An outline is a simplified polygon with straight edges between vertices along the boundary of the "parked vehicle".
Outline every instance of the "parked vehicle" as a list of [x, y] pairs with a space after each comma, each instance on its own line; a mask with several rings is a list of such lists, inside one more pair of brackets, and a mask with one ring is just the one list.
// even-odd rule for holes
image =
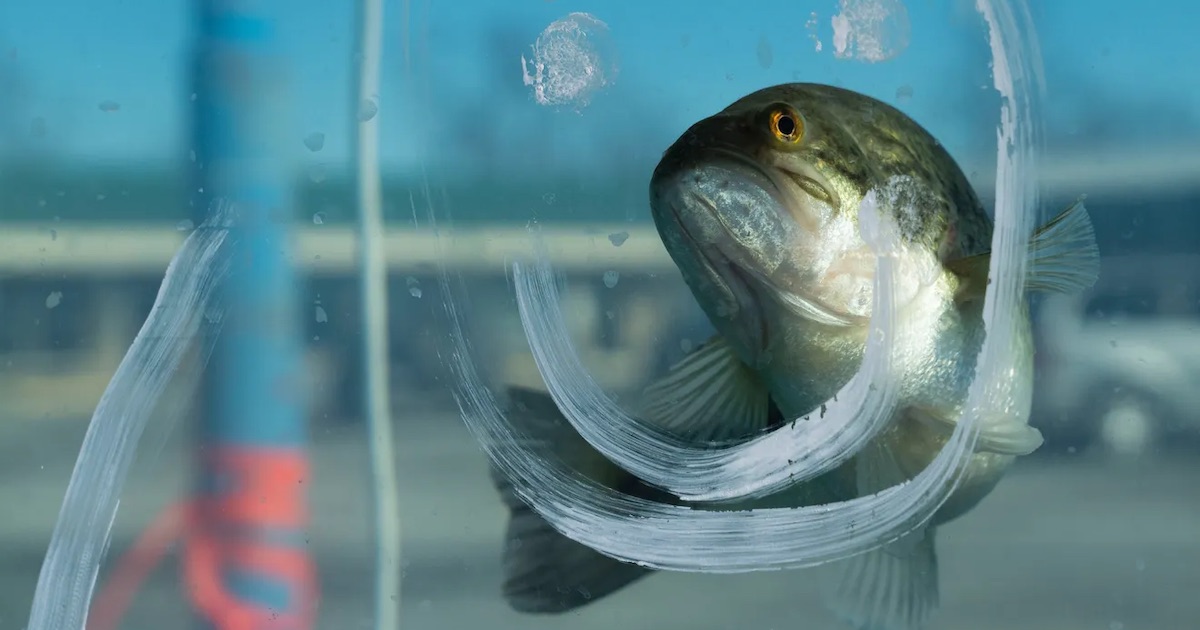
[[1080, 295], [1055, 295], [1044, 298], [1036, 312], [1035, 329], [1038, 338], [1037, 373], [1033, 423], [1044, 433], [1050, 451], [1097, 446], [1122, 454], [1138, 454], [1161, 445], [1170, 438], [1200, 438], [1200, 282], [1195, 271], [1200, 270], [1200, 256], [1130, 257], [1106, 259], [1099, 285]]

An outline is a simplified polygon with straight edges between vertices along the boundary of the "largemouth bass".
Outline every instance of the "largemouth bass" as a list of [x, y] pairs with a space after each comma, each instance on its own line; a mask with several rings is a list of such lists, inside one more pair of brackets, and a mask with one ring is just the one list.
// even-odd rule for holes
[[[993, 224], [960, 167], [932, 135], [898, 109], [862, 94], [826, 85], [795, 83], [755, 91], [689, 128], [664, 154], [650, 181], [650, 206], [661, 240], [717, 333], [646, 390], [639, 416], [699, 443], [746, 438], [817, 410], [861, 367], [871, 313], [875, 254], [859, 234], [859, 209], [864, 197], [872, 190], [900, 235], [896, 368], [901, 378], [899, 403], [888, 427], [840, 468], [761, 500], [697, 507], [711, 509], [812, 505], [866, 496], [916, 476], [939, 454], [961, 415], [985, 333], [982, 313]], [[858, 629], [913, 630], [923, 627], [939, 601], [935, 529], [972, 509], [993, 489], [1016, 457], [1036, 451], [1043, 438], [1028, 422], [1032, 391], [1032, 343], [1027, 300], [1009, 313], [1017, 325], [1010, 403], [1002, 413], [986, 419], [963, 481], [926, 525], [892, 544], [841, 562], [842, 576], [829, 585], [828, 602], [835, 613]], [[504, 478], [493, 477], [512, 512], [505, 555], [504, 595], [512, 607], [526, 612], [563, 612], [599, 599], [646, 575], [649, 570], [607, 557], [559, 534], [516, 498]], [[1072, 292], [1088, 287], [1098, 275], [1098, 252], [1086, 210], [1078, 201], [1039, 229], [1030, 241], [1026, 291]], [[636, 479], [592, 449], [567, 423], [547, 393], [511, 387], [509, 416], [542, 440], [535, 446], [570, 462], [577, 470], [619, 491], [675, 504], [679, 500]]]

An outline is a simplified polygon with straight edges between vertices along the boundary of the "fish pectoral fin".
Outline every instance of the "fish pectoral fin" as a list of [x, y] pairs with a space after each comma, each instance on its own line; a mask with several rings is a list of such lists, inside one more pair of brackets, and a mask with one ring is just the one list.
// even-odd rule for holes
[[[562, 613], [578, 608], [612, 593], [653, 571], [608, 557], [558, 532], [519, 497], [511, 481], [495, 467], [490, 467], [492, 481], [510, 514], [503, 554], [503, 597], [514, 610], [530, 613]], [[579, 472], [613, 489], [641, 496], [658, 498], [654, 491], [595, 451], [571, 426], [547, 392], [510, 386], [506, 411], [511, 423], [524, 434], [525, 445], [537, 456], [556, 456]]]
[[[1032, 292], [1074, 293], [1091, 287], [1098, 279], [1100, 267], [1099, 252], [1092, 223], [1081, 198], [1035, 232], [1027, 248], [1028, 262], [1025, 289]], [[990, 252], [946, 262], [946, 267], [962, 280], [957, 293], [958, 300], [982, 299], [986, 292], [991, 256]]]
[[936, 527], [921, 527], [886, 546], [850, 558], [838, 563], [839, 574], [826, 588], [826, 603], [835, 615], [854, 628], [861, 630], [922, 630], [939, 606], [938, 564], [934, 540]]
[[644, 389], [644, 403], [639, 415], [647, 421], [682, 436], [700, 441], [725, 441], [743, 439], [768, 427], [771, 406], [768, 390], [754, 371], [736, 357], [724, 338], [717, 335], [675, 364], [665, 376]]
[[[1007, 421], [996, 423], [983, 422], [975, 447], [975, 453], [992, 453], [1001, 455], [1022, 456], [1031, 454], [1042, 445], [1044, 438], [1038, 429], [1020, 422]], [[950, 435], [957, 425], [957, 419], [953, 419], [937, 414], [913, 410], [912, 416], [926, 426], [946, 436]]]
[[1081, 197], [1061, 213], [1038, 230], [1032, 238], [1029, 247], [1030, 261], [1026, 286], [1028, 291], [1075, 293], [1091, 287], [1099, 277], [1100, 259], [1093, 226]]

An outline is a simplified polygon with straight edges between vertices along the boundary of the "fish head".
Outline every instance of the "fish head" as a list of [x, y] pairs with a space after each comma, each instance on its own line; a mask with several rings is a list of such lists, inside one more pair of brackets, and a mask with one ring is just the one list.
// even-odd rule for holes
[[719, 113], [692, 125], [664, 154], [650, 181], [650, 197], [652, 216], [666, 248], [711, 321], [751, 364], [767, 347], [775, 328], [804, 322], [831, 326], [864, 325], [869, 317], [875, 255], [859, 236], [857, 225], [858, 207], [871, 181], [865, 153], [837, 117], [837, 111], [794, 84], [762, 90], [746, 96]]

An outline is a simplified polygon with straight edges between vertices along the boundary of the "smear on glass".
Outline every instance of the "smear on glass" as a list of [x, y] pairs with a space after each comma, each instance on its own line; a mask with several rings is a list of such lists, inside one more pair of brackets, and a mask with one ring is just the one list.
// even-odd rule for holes
[[570, 106], [577, 109], [585, 108], [597, 92], [615, 83], [618, 72], [617, 59], [607, 24], [590, 14], [576, 12], [552, 23], [540, 34], [532, 48], [532, 58], [521, 57], [524, 84], [531, 87], [536, 103], [547, 106]]
[[908, 47], [911, 34], [911, 26], [907, 10], [901, 0], [840, 0], [840, 12], [831, 18], [833, 30], [832, 42], [836, 58], [859, 60], [870, 63], [882, 62], [896, 57]]
[[1040, 61], [1034, 48], [1027, 48], [1011, 6], [979, 0], [978, 7], [988, 22], [995, 61], [995, 84], [1005, 98], [999, 132], [996, 213], [984, 306], [986, 335], [964, 409], [943, 449], [926, 469], [911, 480], [853, 500], [808, 507], [717, 511], [645, 499], [612, 490], [579, 473], [542, 447], [554, 431], [574, 430], [567, 421], [542, 420], [529, 427], [529, 418], [505, 418], [472, 362], [448, 274], [443, 266], [440, 281], [447, 298], [444, 305], [452, 349], [450, 365], [459, 385], [455, 393], [463, 417], [515, 497], [528, 506], [564, 535], [615, 559], [657, 569], [725, 573], [804, 567], [852, 557], [894, 542], [924, 524], [956, 488], [984, 424], [1024, 412], [1009, 375], [1014, 365], [1015, 311], [1022, 306], [1026, 280], [1025, 271], [1035, 193], [1033, 186], [1034, 95], [1027, 92]]
[[207, 324], [219, 324], [224, 308], [216, 302], [218, 287], [230, 270], [230, 251], [226, 245], [232, 208], [220, 207], [207, 222], [191, 233], [170, 263], [152, 309], [101, 398], [90, 420], [40, 572], [28, 626], [30, 630], [82, 629], [118, 506], [119, 499], [142, 434], [159, 400], [195, 341], [202, 361], [207, 360], [216, 336], [203, 328]]
[[[681, 439], [625, 411], [602, 390], [583, 365], [570, 340], [550, 265], [544, 253], [531, 271], [514, 262], [514, 281], [521, 320], [538, 368], [550, 392], [566, 419], [595, 449], [637, 477], [689, 501], [722, 501], [765, 496], [832, 470], [852, 457], [891, 420], [895, 411], [898, 381], [892, 358], [896, 313], [895, 265], [892, 259], [902, 246], [891, 218], [877, 207], [878, 196], [873, 191], [864, 198], [859, 214], [864, 238], [877, 254], [874, 293], [876, 300], [869, 327], [870, 333], [861, 369], [840, 391], [820, 408], [777, 429], [741, 444], [716, 449]], [[663, 403], [688, 406], [691, 401]]]

